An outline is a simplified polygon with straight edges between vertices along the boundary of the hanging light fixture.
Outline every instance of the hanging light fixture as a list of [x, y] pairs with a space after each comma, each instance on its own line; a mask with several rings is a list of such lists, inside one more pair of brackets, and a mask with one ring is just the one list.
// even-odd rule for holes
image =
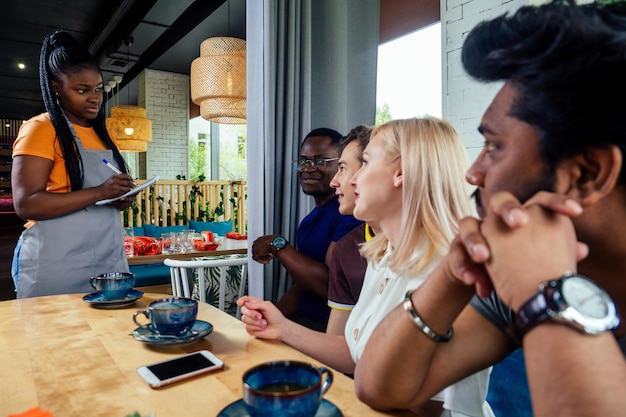
[[[139, 106], [127, 104], [129, 105], [116, 105], [110, 108], [110, 117], [106, 119], [106, 124], [107, 128], [115, 138], [121, 151], [130, 152], [147, 152], [147, 142], [152, 141], [152, 127], [151, 120], [147, 118], [147, 114], [146, 109]], [[113, 80], [108, 82], [110, 86], [112, 82], [119, 86], [123, 78], [119, 75], [114, 75]], [[130, 67], [130, 56], [129, 49], [133, 39], [129, 39], [124, 40], [124, 44], [128, 47], [128, 64]], [[129, 97], [131, 92], [127, 89]]]
[[246, 40], [230, 37], [230, 0], [227, 0], [228, 37], [215, 37], [204, 40], [200, 46], [200, 57], [195, 59], [192, 63], [190, 72], [191, 84], [191, 97], [193, 102], [200, 106], [201, 117], [213, 123], [236, 124], [246, 124]]
[[200, 57], [193, 61], [191, 67], [191, 97], [193, 102], [200, 106], [200, 113], [203, 118], [215, 123], [234, 124], [246, 124], [246, 40], [230, 37], [214, 37], [202, 41], [200, 48]]
[[132, 105], [118, 105], [111, 108], [111, 117], [107, 118], [106, 123], [107, 127], [117, 141], [120, 151], [133, 152], [147, 152], [147, 142], [152, 141], [152, 128], [151, 121], [146, 116], [147, 112], [144, 108]]

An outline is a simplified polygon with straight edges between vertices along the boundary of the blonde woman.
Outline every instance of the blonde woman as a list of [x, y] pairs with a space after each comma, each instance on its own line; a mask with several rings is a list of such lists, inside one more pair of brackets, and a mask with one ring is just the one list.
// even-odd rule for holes
[[[464, 177], [468, 164], [467, 154], [454, 128], [448, 123], [432, 117], [391, 121], [373, 129], [370, 141], [363, 154], [363, 165], [351, 179], [356, 191], [355, 218], [379, 225], [380, 233], [362, 247], [362, 252], [368, 259], [368, 266], [361, 294], [347, 322], [344, 336], [329, 335], [304, 329], [285, 319], [271, 303], [245, 296], [239, 302], [242, 307], [242, 319], [246, 324], [249, 333], [260, 338], [278, 339], [345, 373], [352, 373], [370, 335], [376, 326], [405, 296], [407, 290], [419, 286], [447, 251], [449, 244], [457, 232], [458, 220], [473, 213], [469, 189]], [[444, 391], [423, 407], [415, 410], [423, 416], [480, 416], [490, 415], [485, 400], [488, 378], [488, 370], [460, 382]]]

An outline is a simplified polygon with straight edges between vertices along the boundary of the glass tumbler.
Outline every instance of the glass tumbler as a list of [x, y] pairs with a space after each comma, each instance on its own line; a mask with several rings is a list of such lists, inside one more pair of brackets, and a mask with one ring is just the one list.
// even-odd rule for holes
[[134, 227], [123, 227], [122, 231], [123, 237], [123, 243], [125, 252], [127, 257], [134, 256]]
[[161, 253], [163, 254], [167, 254], [171, 253], [172, 240], [169, 233], [163, 233], [162, 232], [160, 241], [161, 245]]

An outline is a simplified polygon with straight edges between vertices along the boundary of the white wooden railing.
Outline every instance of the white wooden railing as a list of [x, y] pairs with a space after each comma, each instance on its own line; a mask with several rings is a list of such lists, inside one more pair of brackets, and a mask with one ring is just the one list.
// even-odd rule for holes
[[[140, 226], [147, 223], [159, 226], [167, 226], [188, 224], [189, 220], [210, 221], [223, 221], [232, 220], [235, 230], [241, 233], [246, 233], [246, 198], [247, 194], [246, 181], [211, 181], [197, 182], [181, 180], [159, 180], [153, 185], [143, 190], [138, 194], [132, 207], [121, 212], [122, 222], [125, 226]], [[137, 185], [146, 181], [136, 180]]]

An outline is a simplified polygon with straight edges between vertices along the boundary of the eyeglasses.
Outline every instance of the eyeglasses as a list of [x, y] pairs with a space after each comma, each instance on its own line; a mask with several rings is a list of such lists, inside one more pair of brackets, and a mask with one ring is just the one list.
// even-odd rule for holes
[[327, 162], [335, 161], [339, 159], [338, 157], [334, 158], [329, 158], [317, 157], [311, 160], [309, 159], [299, 159], [293, 160], [293, 165], [295, 170], [305, 170], [308, 164], [313, 168], [320, 170], [326, 166]]

